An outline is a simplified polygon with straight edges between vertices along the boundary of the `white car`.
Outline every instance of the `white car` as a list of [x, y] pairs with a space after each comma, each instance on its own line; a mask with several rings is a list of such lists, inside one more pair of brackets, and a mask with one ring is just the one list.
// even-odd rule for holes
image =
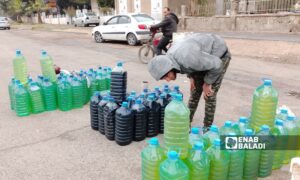
[[146, 41], [146, 40], [150, 39], [150, 30], [145, 28], [143, 25], [151, 25], [157, 23], [153, 18], [146, 14], [142, 14], [134, 13], [135, 14], [117, 15], [112, 17], [101, 25], [98, 26], [93, 28], [92, 32], [92, 36], [96, 43], [102, 43], [103, 41], [108, 40], [127, 41], [129, 45], [133, 46], [137, 44], [142, 41]]
[[8, 19], [9, 18], [4, 17], [0, 17], [0, 28], [6, 29], [10, 29], [10, 25]]
[[82, 13], [75, 17], [74, 23], [75, 27], [78, 26], [83, 26], [85, 27], [90, 25], [94, 25], [98, 26], [100, 22], [100, 17], [98, 16], [93, 12], [88, 12], [86, 13]]

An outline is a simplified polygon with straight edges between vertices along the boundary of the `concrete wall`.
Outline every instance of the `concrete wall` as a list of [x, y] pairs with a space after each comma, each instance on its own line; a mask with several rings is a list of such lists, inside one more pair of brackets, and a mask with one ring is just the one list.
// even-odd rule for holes
[[281, 33], [296, 32], [300, 33], [300, 14], [275, 14], [273, 15], [240, 15], [231, 17], [229, 16], [202, 17], [189, 17], [183, 20], [184, 22], [184, 29], [188, 31], [236, 31], [260, 32], [277, 32]]
[[173, 12], [178, 15], [180, 15], [181, 11], [181, 5], [186, 5], [187, 9], [189, 6], [189, 1], [185, 0], [178, 0], [176, 1], [172, 0], [168, 0], [168, 4], [166, 6], [170, 8], [172, 12]]

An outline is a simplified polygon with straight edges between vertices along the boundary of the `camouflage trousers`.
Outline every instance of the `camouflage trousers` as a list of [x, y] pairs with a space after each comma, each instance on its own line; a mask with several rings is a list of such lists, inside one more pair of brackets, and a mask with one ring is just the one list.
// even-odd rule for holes
[[[204, 127], [210, 127], [212, 124], [214, 120], [215, 109], [216, 109], [217, 94], [227, 69], [230, 62], [231, 57], [224, 57], [223, 59], [222, 57], [223, 65], [223, 69], [222, 73], [219, 77], [212, 85], [212, 89], [214, 92], [214, 94], [206, 99], [205, 102], [205, 111], [204, 122]], [[190, 117], [191, 123], [197, 109], [200, 98], [202, 94], [203, 89], [202, 87], [204, 83], [204, 78], [207, 71], [202, 71], [204, 72], [198, 72], [190, 75], [190, 77], [194, 79], [195, 85], [195, 89], [191, 90], [191, 94], [189, 100], [188, 106], [190, 110]]]

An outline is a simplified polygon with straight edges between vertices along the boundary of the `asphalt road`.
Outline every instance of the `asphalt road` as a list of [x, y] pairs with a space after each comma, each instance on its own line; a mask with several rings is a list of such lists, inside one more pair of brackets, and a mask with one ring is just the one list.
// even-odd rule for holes
[[[7, 86], [13, 74], [12, 61], [16, 49], [20, 48], [26, 57], [30, 74], [34, 77], [41, 73], [39, 62], [40, 49], [47, 50], [57, 64], [65, 69], [72, 70], [85, 69], [99, 65], [114, 66], [119, 59], [125, 61], [125, 67], [128, 71], [128, 89], [139, 91], [143, 80], [149, 80], [151, 87], [164, 84], [161, 82], [155, 82], [148, 73], [146, 65], [139, 63], [137, 57], [138, 47], [131, 47], [123, 43], [111, 43], [95, 44], [88, 35], [76, 33], [50, 32], [25, 30], [12, 30], [10, 31], [0, 31], [0, 75], [1, 79], [0, 84], [0, 174], [0, 179], [114, 179], [141, 179], [141, 164], [140, 153], [146, 142], [134, 142], [128, 146], [120, 147], [115, 142], [109, 141], [103, 136], [90, 128], [89, 110], [88, 106], [67, 112], [53, 111], [21, 118], [17, 117], [14, 112], [9, 109], [9, 102]], [[248, 115], [251, 109], [252, 94], [255, 88], [261, 84], [261, 79], [265, 77], [272, 78], [275, 86], [279, 93], [279, 105], [286, 104], [299, 116], [300, 112], [300, 65], [270, 61], [258, 60], [240, 56], [233, 58], [218, 96], [218, 106], [215, 119], [215, 123], [220, 126], [228, 119], [237, 120], [239, 116]], [[179, 76], [175, 84], [179, 84], [184, 93], [184, 98], [186, 102], [189, 95], [189, 83], [185, 76]], [[288, 179], [287, 165], [281, 170], [273, 171], [272, 176], [266, 179], [279, 180]], [[202, 99], [193, 125], [201, 125], [204, 108]]]

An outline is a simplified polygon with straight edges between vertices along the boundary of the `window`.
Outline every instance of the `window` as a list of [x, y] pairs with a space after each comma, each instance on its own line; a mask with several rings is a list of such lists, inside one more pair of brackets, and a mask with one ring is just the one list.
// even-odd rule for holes
[[118, 18], [120, 17], [114, 17], [110, 19], [107, 23], [109, 25], [117, 24]]
[[9, 20], [5, 17], [0, 17], [0, 20], [3, 21], [7, 21]]
[[119, 18], [119, 24], [126, 24], [130, 23], [130, 18], [127, 16], [122, 16], [120, 17]]
[[97, 15], [93, 12], [88, 12], [84, 14], [87, 16], [95, 16]]
[[136, 14], [138, 15], [133, 15], [133, 18], [138, 22], [145, 22], [154, 21], [154, 19], [152, 17], [145, 14]]

